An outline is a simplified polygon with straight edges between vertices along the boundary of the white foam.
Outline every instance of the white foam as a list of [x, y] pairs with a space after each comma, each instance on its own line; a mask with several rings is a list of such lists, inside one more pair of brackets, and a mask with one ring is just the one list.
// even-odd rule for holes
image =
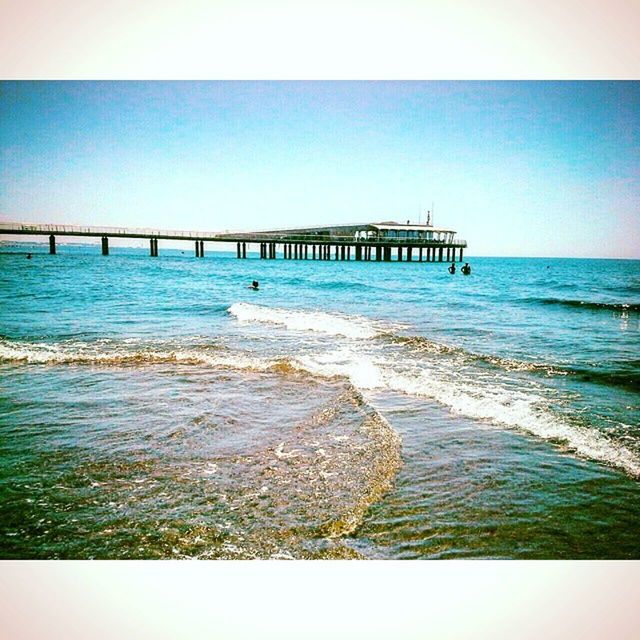
[[370, 354], [361, 354], [355, 349], [344, 348], [329, 353], [298, 358], [300, 365], [311, 373], [332, 376], [341, 375], [349, 378], [356, 387], [362, 390], [387, 389], [416, 397], [429, 399], [448, 407], [455, 414], [503, 427], [518, 429], [545, 440], [564, 443], [566, 447], [581, 456], [619, 467], [634, 477], [640, 477], [640, 458], [630, 450], [595, 429], [570, 423], [546, 408], [547, 401], [533, 389], [523, 391], [502, 383], [494, 377], [485, 379], [456, 375], [445, 365], [414, 365], [408, 368], [379, 353], [377, 358]]
[[234, 303], [229, 307], [228, 312], [239, 320], [245, 322], [253, 322], [268, 323], [283, 326], [290, 330], [319, 332], [325, 334], [360, 339], [372, 338], [384, 331], [380, 324], [362, 317], [358, 317], [315, 311], [307, 311], [269, 307], [245, 303]]
[[96, 345], [89, 343], [46, 344], [42, 343], [23, 343], [0, 340], [0, 362], [9, 362], [31, 364], [74, 364], [95, 365], [142, 364], [162, 364], [166, 363], [189, 364], [202, 364], [214, 367], [224, 367], [239, 370], [250, 370], [266, 371], [280, 363], [281, 361], [260, 359], [237, 353], [212, 353], [191, 349], [182, 350], [178, 349], [138, 349], [134, 347], [124, 348], [120, 345], [115, 345], [110, 348], [105, 345]]

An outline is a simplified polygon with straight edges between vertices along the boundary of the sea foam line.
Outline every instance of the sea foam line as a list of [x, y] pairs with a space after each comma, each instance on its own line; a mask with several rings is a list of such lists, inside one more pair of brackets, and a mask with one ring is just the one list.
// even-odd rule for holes
[[229, 307], [228, 312], [239, 320], [245, 322], [256, 322], [273, 324], [283, 326], [290, 330], [311, 331], [326, 334], [358, 339], [369, 339], [381, 334], [384, 330], [381, 324], [364, 318], [318, 311], [308, 311], [278, 308], [256, 305], [248, 303], [234, 303]]
[[265, 371], [273, 370], [284, 372], [295, 369], [285, 360], [279, 358], [269, 359], [261, 359], [236, 352], [223, 352], [217, 353], [194, 349], [160, 349], [128, 348], [118, 344], [111, 349], [102, 345], [93, 345], [89, 343], [53, 344], [14, 342], [0, 339], [0, 362], [45, 365], [104, 365], [151, 364], [179, 364], [204, 365], [238, 370]]
[[360, 354], [348, 348], [342, 348], [335, 351], [314, 356], [301, 356], [297, 360], [298, 365], [314, 375], [347, 377], [353, 385], [363, 391], [387, 390], [434, 401], [449, 408], [452, 413], [501, 427], [523, 431], [546, 441], [561, 442], [570, 450], [583, 457], [620, 468], [633, 477], [640, 478], [640, 460], [635, 453], [593, 428], [570, 423], [545, 408], [546, 399], [530, 390], [520, 391], [497, 384], [494, 379], [485, 381], [464, 379], [451, 376], [448, 370], [439, 371], [437, 367], [427, 368], [416, 366], [410, 371], [401, 371], [383, 354]]

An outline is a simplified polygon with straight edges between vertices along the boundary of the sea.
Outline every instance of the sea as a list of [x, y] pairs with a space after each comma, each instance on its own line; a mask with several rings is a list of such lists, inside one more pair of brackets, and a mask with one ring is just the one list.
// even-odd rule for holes
[[46, 245], [9, 242], [0, 245], [0, 559], [43, 559], [533, 559], [640, 558], [640, 260], [466, 257], [472, 274], [449, 274], [446, 263], [290, 260], [261, 260], [256, 252], [241, 260], [231, 253], [209, 251], [200, 259], [190, 250], [160, 248], [159, 258], [149, 257], [147, 248], [111, 248], [111, 256], [102, 256], [98, 245], [58, 245], [58, 255], [49, 255]]

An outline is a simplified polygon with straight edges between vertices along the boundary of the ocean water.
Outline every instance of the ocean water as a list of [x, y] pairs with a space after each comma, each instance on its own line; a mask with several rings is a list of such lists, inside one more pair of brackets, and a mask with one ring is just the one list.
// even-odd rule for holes
[[[96, 246], [59, 245], [59, 255], [49, 256], [45, 245], [4, 244], [0, 248], [0, 558], [640, 558], [640, 261], [472, 258], [472, 275], [448, 274], [446, 263], [382, 263], [266, 260], [210, 252], [201, 260], [188, 251], [161, 249], [159, 258], [150, 258], [146, 249], [115, 249], [105, 258]], [[246, 288], [252, 279], [260, 280], [259, 292]]]

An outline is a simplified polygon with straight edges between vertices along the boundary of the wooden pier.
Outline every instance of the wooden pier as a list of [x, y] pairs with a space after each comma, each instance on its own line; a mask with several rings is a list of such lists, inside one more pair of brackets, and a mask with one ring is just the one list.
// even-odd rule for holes
[[467, 242], [456, 238], [456, 231], [426, 225], [385, 222], [373, 223], [241, 232], [210, 232], [65, 225], [46, 224], [0, 223], [0, 235], [44, 235], [49, 237], [49, 253], [56, 254], [56, 236], [101, 237], [102, 255], [109, 256], [109, 238], [149, 239], [149, 253], [151, 257], [159, 257], [159, 240], [181, 240], [195, 242], [195, 257], [203, 258], [205, 254], [204, 243], [226, 242], [235, 243], [237, 259], [246, 259], [251, 245], [258, 245], [260, 260], [275, 260], [279, 252], [285, 260], [315, 260], [397, 262], [449, 262], [462, 261]]

